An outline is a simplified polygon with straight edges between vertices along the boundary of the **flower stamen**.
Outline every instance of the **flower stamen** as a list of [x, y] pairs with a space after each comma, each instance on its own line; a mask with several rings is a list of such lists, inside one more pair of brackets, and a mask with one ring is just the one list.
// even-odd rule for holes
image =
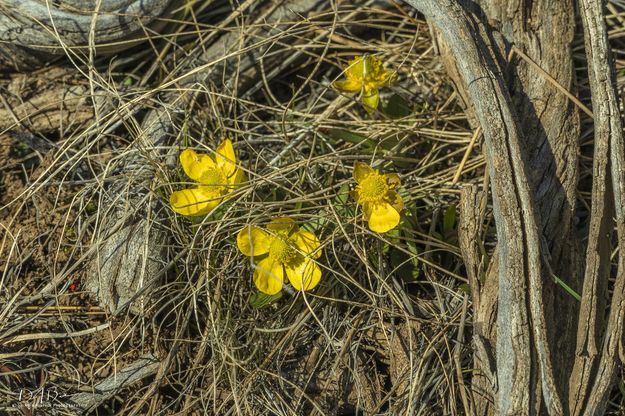
[[389, 189], [387, 182], [384, 176], [377, 173], [372, 173], [357, 186], [357, 189], [361, 202], [377, 202], [382, 200], [387, 193]]
[[203, 185], [210, 187], [211, 190], [216, 193], [223, 194], [228, 183], [223, 171], [215, 168], [211, 168], [206, 170], [202, 176], [200, 183]]
[[270, 246], [269, 252], [269, 256], [274, 260], [283, 264], [287, 264], [293, 261], [297, 256], [297, 252], [294, 247], [280, 237], [275, 237]]

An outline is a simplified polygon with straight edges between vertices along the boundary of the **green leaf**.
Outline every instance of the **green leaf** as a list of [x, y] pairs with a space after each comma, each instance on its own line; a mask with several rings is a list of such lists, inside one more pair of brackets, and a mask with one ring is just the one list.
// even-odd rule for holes
[[25, 144], [20, 142], [12, 147], [12, 153], [17, 157], [22, 158], [20, 157], [24, 157], [27, 155], [31, 152], [31, 149]]
[[[351, 200], [350, 193], [350, 186], [346, 183], [340, 187], [332, 201], [332, 204], [340, 217], [347, 218], [353, 217], [355, 213], [356, 204]], [[324, 214], [323, 218], [327, 217]]]
[[262, 308], [272, 304], [279, 300], [282, 296], [282, 292], [278, 292], [277, 294], [273, 295], [269, 295], [258, 291], [251, 295], [249, 299], [249, 302], [252, 307], [256, 309]]
[[356, 144], [364, 144], [367, 148], [372, 149], [376, 147], [376, 142], [372, 139], [366, 136], [346, 130], [337, 128], [331, 128], [326, 131], [326, 135], [331, 139], [334, 139], [335, 143], [338, 141], [343, 141]]
[[89, 215], [96, 213], [98, 208], [95, 202], [91, 201], [85, 206], [85, 212]]
[[438, 232], [436, 231], [432, 231], [429, 233], [430, 237], [431, 237], [435, 239], [440, 241], [444, 241], [444, 239], [442, 235]]
[[321, 215], [313, 220], [300, 224], [300, 228], [307, 231], [311, 232], [317, 235], [324, 227], [328, 221], [327, 215]]
[[552, 275], [555, 280], [555, 282], [565, 289], [565, 291], [569, 293], [572, 297], [581, 302], [581, 295], [579, 294], [558, 277], [554, 275]]
[[390, 262], [392, 267], [395, 272], [402, 280], [407, 281], [412, 280], [412, 265], [410, 261], [410, 257], [400, 250], [392, 249], [390, 253]]
[[390, 252], [390, 263], [395, 269], [397, 273], [403, 280], [408, 281], [417, 280], [420, 274], [419, 261], [418, 257], [419, 251], [415, 242], [408, 238], [402, 238], [401, 235], [408, 236], [408, 230], [406, 226], [402, 226], [399, 228], [392, 231], [396, 231], [393, 237], [392, 249]]
[[420, 272], [418, 256], [419, 252], [415, 242], [411, 241], [406, 241], [408, 251], [410, 252], [412, 256], [412, 260], [414, 267], [413, 271], [412, 272], [412, 276], [415, 280], [419, 278]]
[[464, 283], [460, 285], [459, 284], [459, 289], [464, 292], [470, 295], [471, 295], [471, 290], [469, 284], [465, 283]]
[[349, 185], [346, 183], [342, 185], [341, 186], [338, 191], [335, 198], [335, 205], [343, 205], [347, 203], [348, 203], [350, 194], [350, 189]]
[[418, 279], [420, 272], [417, 257], [408, 255], [407, 253], [394, 247], [390, 252], [390, 263], [398, 277], [407, 282]]
[[380, 111], [388, 117], [392, 119], [397, 119], [406, 117], [412, 114], [412, 110], [409, 102], [399, 95], [394, 93], [389, 99], [382, 102], [380, 106]]
[[[407, 136], [406, 134], [394, 132], [395, 131], [391, 131], [382, 135], [379, 140], [379, 144], [381, 148], [387, 150], [391, 150], [397, 146], [403, 138]], [[400, 167], [405, 167], [406, 165], [402, 163], [394, 162], [394, 165]], [[410, 163], [406, 166], [412, 166]]]
[[444, 213], [443, 220], [443, 235], [447, 236], [450, 233], [455, 230], [456, 216], [456, 206], [453, 204], [447, 207]]

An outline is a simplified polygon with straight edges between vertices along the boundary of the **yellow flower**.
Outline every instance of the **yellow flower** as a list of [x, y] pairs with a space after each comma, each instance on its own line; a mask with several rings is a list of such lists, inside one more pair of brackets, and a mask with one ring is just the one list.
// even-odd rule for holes
[[386, 232], [394, 228], [399, 224], [400, 218], [400, 213], [404, 207], [402, 199], [395, 189], [400, 185], [400, 180], [397, 174], [380, 174], [378, 170], [373, 169], [368, 165], [357, 161], [354, 166], [353, 176], [357, 183], [356, 189], [351, 193], [356, 202], [363, 206], [364, 216], [368, 223], [369, 228], [373, 231], [380, 233]]
[[254, 257], [254, 282], [259, 291], [273, 296], [282, 289], [285, 275], [296, 290], [311, 290], [319, 283], [321, 276], [321, 270], [314, 260], [320, 257], [321, 253], [319, 240], [313, 233], [299, 229], [292, 218], [281, 217], [273, 220], [269, 223], [266, 230], [253, 226], [249, 226], [238, 232], [237, 241], [238, 248], [245, 256]]
[[362, 100], [368, 112], [377, 108], [379, 103], [379, 94], [378, 90], [380, 87], [387, 86], [392, 82], [395, 76], [395, 72], [384, 69], [382, 61], [374, 56], [356, 56], [345, 68], [345, 74], [348, 80], [335, 81], [333, 84], [335, 88], [342, 92], [349, 93], [361, 92], [362, 96]]
[[175, 192], [170, 195], [170, 202], [173, 210], [180, 214], [188, 216], [199, 216], [206, 215], [216, 207], [228, 193], [232, 192], [236, 186], [245, 180], [244, 172], [236, 163], [235, 153], [231, 141], [227, 138], [217, 148], [215, 156], [211, 156], [204, 154], [199, 154], [189, 148], [180, 153], [180, 161], [186, 175], [200, 184], [196, 187]]

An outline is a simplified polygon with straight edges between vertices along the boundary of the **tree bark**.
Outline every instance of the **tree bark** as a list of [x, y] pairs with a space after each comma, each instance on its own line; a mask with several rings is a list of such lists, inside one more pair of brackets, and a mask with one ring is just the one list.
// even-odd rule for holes
[[[593, 216], [591, 220], [600, 231], [595, 235], [589, 235], [589, 249], [587, 253], [587, 268], [582, 297], [582, 314], [578, 326], [577, 355], [571, 385], [571, 415], [596, 415], [605, 413], [608, 395], [613, 385], [617, 367], [623, 361], [622, 346], [624, 333], [625, 299], [625, 222], [623, 210], [625, 203], [625, 159], [623, 143], [623, 128], [619, 108], [614, 61], [611, 54], [602, 10], [604, 5], [601, 0], [579, 0], [579, 7], [583, 27], [595, 123], [595, 147], [593, 187]], [[616, 234], [618, 246], [618, 266], [606, 328], [604, 318], [605, 300], [610, 272], [610, 255], [612, 251], [609, 237], [614, 227], [613, 214], [616, 215]], [[606, 247], [604, 252], [591, 252], [591, 243], [598, 239]], [[597, 214], [595, 219], [595, 197], [604, 215]], [[597, 263], [599, 271], [591, 270], [590, 266]]]
[[[549, 253], [553, 273], [578, 292], [581, 287], [582, 265], [580, 261], [580, 244], [572, 226], [576, 205], [578, 150], [577, 142], [580, 130], [580, 122], [577, 107], [555, 87], [556, 82], [565, 90], [574, 92], [575, 86], [571, 45], [573, 41], [575, 24], [573, 1], [534, 1], [527, 5], [521, 1], [503, 2], [495, 0], [481, 0], [472, 7], [474, 14], [487, 24], [487, 32], [499, 51], [503, 76], [513, 101], [514, 109], [522, 123], [525, 149], [523, 153], [535, 199], [540, 231]], [[561, 396], [566, 393], [575, 350], [575, 318], [562, 322], [561, 316], [575, 317], [578, 313], [577, 301], [549, 278], [545, 283], [543, 298], [550, 344], [554, 345], [552, 359], [557, 387]], [[483, 295], [476, 317], [480, 330], [474, 333], [476, 339], [495, 339], [481, 329], [491, 326], [487, 321], [496, 315], [496, 290], [489, 290]], [[443, 47], [444, 58], [457, 86], [463, 86], [448, 48]], [[486, 282], [496, 279], [497, 268], [491, 268], [492, 272], [487, 275]], [[481, 401], [485, 408], [478, 413], [489, 414], [488, 401]], [[481, 371], [482, 357], [476, 360], [476, 367]], [[550, 78], [541, 75], [536, 66], [540, 67]], [[495, 300], [485, 301], [484, 296], [495, 296]], [[477, 391], [484, 391], [484, 386], [476, 385]]]
[[[625, 261], [619, 249], [618, 267], [608, 320], [603, 319], [613, 246], [610, 241], [616, 213], [617, 242], [625, 244], [625, 220], [622, 208], [625, 204], [624, 151], [615, 75], [600, 0], [579, 0], [579, 6], [584, 30], [595, 123], [595, 146], [591, 217], [585, 259], [573, 224], [577, 189], [580, 121], [574, 98], [575, 84], [571, 48], [575, 25], [573, 1], [514, 1], [480, 0], [476, 2], [405, 0], [424, 14], [439, 32], [440, 51], [460, 96], [466, 100], [467, 110], [483, 129], [490, 177], [498, 244], [484, 281], [478, 277], [485, 268], [474, 243], [480, 240], [480, 213], [476, 207], [480, 199], [474, 187], [463, 191], [461, 205], [460, 244], [471, 284], [475, 311], [474, 318], [475, 373], [472, 382], [476, 414], [602, 414], [618, 367], [622, 359], [625, 305]], [[562, 282], [583, 295], [581, 303], [563, 289]]]
[[504, 82], [496, 47], [487, 35], [488, 29], [456, 2], [451, 0], [442, 2], [409, 0], [412, 4], [438, 27], [454, 55], [485, 137], [498, 240], [507, 243], [499, 245], [498, 268], [498, 301], [496, 350], [497, 388], [494, 411], [498, 414], [537, 414], [543, 402], [552, 413], [562, 413], [562, 405], [555, 386], [544, 313], [542, 306], [543, 282], [541, 243], [536, 212], [524, 157], [524, 140], [517, 116], [513, 109], [513, 102]]
[[[93, 47], [98, 54], [111, 54], [134, 46], [146, 39], [146, 28], [157, 31], [165, 26], [176, 3], [170, 0], [105, 0], [49, 2], [34, 0], [3, 0], [0, 5], [0, 71], [11, 70], [21, 71], [46, 65], [51, 59], [66, 56], [75, 59], [87, 54], [89, 48]], [[90, 34], [97, 40], [98, 45], [91, 45]]]

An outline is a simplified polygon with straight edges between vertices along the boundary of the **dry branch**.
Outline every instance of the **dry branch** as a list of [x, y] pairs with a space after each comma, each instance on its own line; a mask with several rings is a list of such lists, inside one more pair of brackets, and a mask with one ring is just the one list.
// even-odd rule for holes
[[[571, 415], [596, 415], [604, 413], [619, 361], [619, 354], [622, 361], [622, 345], [625, 327], [623, 321], [625, 314], [625, 233], [625, 153], [623, 145], [623, 129], [619, 107], [619, 96], [616, 90], [616, 80], [614, 62], [611, 53], [603, 13], [603, 0], [579, 0], [579, 7], [583, 25], [595, 126], [595, 151], [593, 169], [593, 194], [591, 226], [587, 256], [587, 268], [582, 297], [582, 310], [579, 321], [576, 365], [571, 384]], [[619, 248], [617, 274], [606, 328], [603, 319], [608, 284], [611, 249], [609, 236], [613, 228], [612, 213], [616, 213], [617, 243]]]
[[[540, 234], [544, 241], [544, 265], [547, 276], [555, 276], [577, 291], [581, 289], [582, 264], [580, 255], [581, 245], [573, 223], [576, 213], [578, 173], [578, 139], [580, 132], [579, 108], [592, 115], [586, 107], [574, 96], [575, 90], [572, 47], [575, 25], [572, 1], [553, 2], [547, 1], [534, 1], [528, 4], [490, 0], [479, 0], [470, 7], [480, 21], [485, 22], [486, 32], [498, 54], [499, 62], [515, 111], [522, 123], [524, 142], [523, 154], [529, 175], [530, 187], [534, 192]], [[556, 384], [561, 397], [566, 397], [574, 355], [576, 317], [579, 309], [576, 299], [557, 285], [555, 279], [544, 281], [543, 298], [548, 339], [552, 346], [552, 362]], [[484, 294], [474, 293], [474, 342], [482, 342], [485, 337], [494, 345], [493, 318], [496, 314], [496, 290]], [[453, 57], [444, 41], [440, 40], [443, 61], [461, 96], [467, 97], [466, 85], [460, 76]], [[489, 400], [478, 400], [478, 414], [488, 414]], [[484, 278], [487, 283], [496, 279], [497, 269], [493, 267]], [[484, 389], [479, 384], [481, 377], [477, 376], [474, 391], [482, 397]], [[481, 357], [476, 356], [476, 372], [480, 374]], [[468, 111], [474, 114], [474, 110], [469, 104]], [[563, 315], [571, 318], [563, 321]], [[484, 299], [485, 295], [495, 299]]]
[[[582, 298], [577, 334], [577, 349], [574, 361], [570, 349], [578, 306], [541, 273], [541, 261], [547, 276], [565, 276], [567, 285], [578, 288], [580, 279], [579, 244], [572, 229], [577, 181], [578, 118], [571, 104], [566, 104], [572, 84], [571, 48], [573, 22], [570, 4], [559, 3], [557, 11], [551, 2], [532, 2], [531, 7], [502, 7], [500, 2], [482, 1], [472, 6], [474, 14], [468, 13], [453, 1], [437, 9], [432, 1], [409, 1], [436, 25], [459, 67], [449, 65], [463, 96], [469, 97], [469, 110], [475, 113], [485, 131], [498, 235], [499, 279], [498, 321], [496, 344], [498, 389], [495, 404], [496, 414], [543, 413], [543, 403], [548, 414], [601, 414], [605, 409], [622, 352], [625, 306], [625, 261], [620, 249], [616, 279], [606, 330], [604, 316], [610, 271], [612, 216], [616, 214], [618, 247], [625, 245], [625, 158], [615, 73], [600, 1], [582, 0], [580, 6], [585, 35], [595, 126], [592, 203]], [[490, 315], [482, 310], [481, 282], [474, 277], [478, 270], [478, 252], [472, 243], [479, 228], [472, 216], [477, 215], [475, 195], [473, 191], [463, 193], [463, 220], [460, 231], [461, 245], [473, 287], [477, 324]], [[508, 41], [526, 61], [532, 55], [539, 56], [539, 62], [513, 71], [500, 58], [507, 55]], [[502, 267], [510, 267], [516, 259], [518, 281], [525, 279], [529, 289], [528, 314], [524, 315], [525, 299]], [[518, 325], [518, 316], [531, 330], [531, 336], [514, 328], [507, 330], [506, 324]], [[483, 330], [476, 325], [476, 361], [482, 361], [479, 335]], [[512, 101], [501, 86], [506, 75], [512, 76], [509, 82]], [[511, 237], [515, 224], [523, 233], [521, 243]], [[532, 66], [540, 65], [542, 79], [531, 74]], [[493, 410], [477, 404], [480, 414], [490, 414]], [[494, 124], [504, 133], [504, 137], [487, 129]], [[485, 24], [486, 18], [500, 30], [503, 36]], [[490, 82], [493, 91], [479, 87]], [[525, 120], [521, 133], [517, 119]], [[546, 81], [558, 83], [548, 90]], [[505, 177], [511, 187], [499, 182]], [[540, 385], [534, 385], [537, 370]], [[554, 27], [560, 36], [554, 39]], [[517, 348], [523, 353], [510, 354]], [[560, 112], [564, 104], [568, 112]]]
[[141, 380], [147, 377], [153, 376], [158, 370], [160, 366], [159, 360], [150, 354], [141, 357], [132, 363], [93, 386], [93, 392], [89, 393], [78, 393], [71, 396], [69, 403], [73, 406], [70, 408], [78, 414], [84, 414], [92, 411], [98, 406], [121, 390], [128, 387]]
[[[72, 59], [86, 52], [90, 44], [90, 33], [99, 42], [96, 51], [100, 54], [114, 53], [126, 49], [143, 41], [147, 30], [156, 31], [164, 27], [172, 5], [176, 3], [169, 0], [133, 0], [90, 2], [85, 3], [77, 2], [68, 5], [36, 0], [4, 0], [0, 6], [0, 71], [11, 69], [19, 71], [48, 63], [55, 57], [68, 56]], [[97, 16], [95, 25], [93, 15]]]

